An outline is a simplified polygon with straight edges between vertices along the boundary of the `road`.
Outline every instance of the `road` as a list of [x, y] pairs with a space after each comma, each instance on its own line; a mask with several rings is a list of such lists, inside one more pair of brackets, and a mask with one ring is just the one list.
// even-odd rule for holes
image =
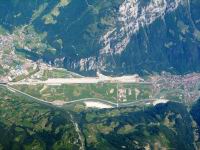
[[[85, 102], [89, 101], [98, 102], [112, 106], [112, 108], [122, 107], [131, 106], [138, 103], [144, 102], [148, 102], [152, 101], [150, 102], [159, 101], [163, 101], [163, 99], [145, 99], [132, 102], [122, 103], [117, 103], [102, 99], [94, 98], [87, 98], [75, 100], [62, 103], [62, 105], [58, 106], [60, 105], [55, 105], [55, 103], [54, 102], [50, 102], [45, 100], [34, 97], [28, 94], [11, 87], [9, 85], [1, 84], [0, 82], [0, 85], [6, 88], [12, 92], [16, 92], [23, 95], [24, 96], [26, 96], [32, 99], [37, 102], [50, 105], [60, 107], [64, 106], [63, 105], [76, 103], [81, 102]], [[170, 100], [165, 100], [168, 101]]]
[[0, 82], [0, 86], [4, 87], [5, 88], [14, 93], [15, 92], [20, 94], [24, 96], [26, 96], [32, 99], [37, 102], [50, 105], [54, 106], [52, 103], [52, 102], [45, 101], [45, 100], [34, 97], [28, 94], [23, 92], [9, 86], [10, 85], [1, 84]]

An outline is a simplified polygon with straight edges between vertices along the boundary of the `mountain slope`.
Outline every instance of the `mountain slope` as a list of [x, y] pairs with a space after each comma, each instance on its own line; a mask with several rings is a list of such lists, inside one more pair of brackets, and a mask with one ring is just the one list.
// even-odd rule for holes
[[44, 103], [37, 103], [28, 97], [24, 97], [2, 86], [1, 85], [0, 90], [0, 149], [23, 149], [28, 150], [33, 148], [38, 149], [82, 149], [83, 146], [86, 150], [95, 149], [99, 150], [112, 149], [160, 149], [162, 148], [171, 149], [193, 150], [199, 148], [199, 134], [198, 134], [200, 127], [199, 122], [199, 117], [200, 107], [199, 102], [192, 107], [191, 114], [183, 104], [173, 102], [169, 102], [165, 104], [159, 104], [155, 106], [144, 106], [96, 110], [94, 109], [80, 109], [78, 112], [74, 111], [81, 107], [77, 107], [70, 106], [70, 112], [67, 107], [57, 107], [48, 105], [44, 105]]
[[193, 131], [192, 119], [184, 106], [180, 104], [176, 103], [168, 103], [155, 106], [147, 109], [143, 111], [142, 110], [136, 111], [132, 108], [125, 108], [117, 110], [99, 111], [89, 111], [82, 116], [85, 117], [85, 122], [81, 122], [83, 125], [82, 129], [84, 134], [86, 138], [86, 143], [87, 149], [99, 149], [97, 150], [110, 149], [149, 149], [172, 149], [193, 150], [196, 148]]
[[[0, 18], [0, 25], [12, 32], [17, 27], [21, 27], [25, 25], [32, 26], [37, 33], [46, 35], [42, 42], [56, 50], [53, 53], [46, 48], [41, 55], [41, 58], [48, 62], [50, 61], [56, 65], [59, 65], [74, 71], [85, 73], [94, 72], [99, 69], [103, 72], [110, 74], [119, 74], [136, 73], [143, 74], [149, 72], [159, 72], [163, 70], [181, 74], [200, 70], [200, 23], [199, 21], [200, 17], [199, 13], [200, 2], [197, 0], [150, 0], [146, 1], [142, 0], [113, 0], [109, 1], [89, 0], [52, 0], [48, 1], [44, 0], [39, 1], [35, 0], [25, 2], [21, 0], [9, 0], [0, 4], [1, 11]], [[29, 47], [35, 53], [37, 53], [37, 49]]]
[[10, 91], [4, 87], [0, 86], [0, 145], [0, 149], [6, 150], [27, 149], [25, 150], [35, 149], [39, 150], [46, 149], [79, 149], [80, 145], [80, 141], [75, 129], [73, 122], [68, 113], [66, 113], [59, 109], [53, 107], [42, 105], [22, 96], [17, 94]]

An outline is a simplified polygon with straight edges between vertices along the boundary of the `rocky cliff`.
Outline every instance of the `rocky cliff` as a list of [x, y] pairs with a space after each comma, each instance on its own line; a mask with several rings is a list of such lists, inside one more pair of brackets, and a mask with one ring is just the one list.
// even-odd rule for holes
[[[95, 70], [100, 70], [105, 73], [112, 74], [124, 74], [137, 73], [141, 74], [164, 71], [163, 70], [181, 74], [200, 70], [200, 18], [200, 2], [197, 0], [121, 0], [118, 1], [114, 0], [109, 1], [103, 0], [62, 0], [38, 1], [34, 0], [25, 2], [21, 0], [9, 0], [0, 4], [1, 11], [0, 16], [0, 23], [2, 27], [12, 32], [17, 29], [26, 25], [33, 27], [38, 34], [45, 34], [42, 43], [49, 45], [45, 47], [53, 47], [53, 52], [47, 48], [43, 47], [42, 53], [40, 53], [41, 57], [45, 61], [62, 66], [71, 70], [83, 73], [97, 72]], [[39, 50], [29, 47], [34, 53], [38, 53]], [[32, 31], [27, 31], [30, 35]]]

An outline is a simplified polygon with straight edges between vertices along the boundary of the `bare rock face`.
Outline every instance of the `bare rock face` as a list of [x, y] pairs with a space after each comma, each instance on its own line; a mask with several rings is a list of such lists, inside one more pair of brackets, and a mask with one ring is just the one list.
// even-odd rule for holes
[[[200, 41], [197, 37], [197, 33], [199, 33], [199, 25], [198, 20], [200, 19], [199, 15], [196, 15], [197, 11], [197, 5], [196, 1], [192, 0], [151, 0], [147, 1], [139, 0], [126, 0], [120, 5], [116, 19], [116, 26], [101, 37], [100, 42], [103, 47], [99, 50], [100, 56], [99, 62], [103, 71], [107, 72], [111, 71], [116, 72], [124, 71], [124, 73], [143, 72], [161, 71], [164, 70], [172, 72], [181, 73], [189, 72], [192, 70], [197, 72], [200, 68], [199, 63], [200, 52], [198, 44]], [[110, 64], [108, 66], [108, 58]]]
[[[99, 70], [109, 74], [129, 74], [136, 73], [141, 74], [146, 73], [166, 71], [183, 74], [189, 72], [200, 71], [200, 14], [200, 1], [196, 0], [104, 0], [89, 0], [63, 1], [59, 0], [39, 1], [35, 0], [35, 3], [28, 1], [7, 0], [4, 5], [0, 5], [0, 26], [12, 32], [22, 27], [26, 26], [31, 27], [32, 31], [28, 31], [29, 35], [32, 35], [34, 30], [39, 35], [45, 35], [40, 42], [43, 47], [39, 49], [33, 46], [30, 51], [34, 53], [39, 54], [42, 59], [47, 62], [51, 62], [57, 66], [66, 68], [80, 73], [95, 72]], [[30, 45], [35, 45], [34, 40], [30, 40]]]
[[118, 14], [116, 20], [116, 27], [109, 31], [104, 35], [102, 37], [100, 41], [101, 43], [102, 41], [104, 48], [100, 49], [100, 53], [103, 54], [108, 53], [121, 54], [126, 48], [126, 47], [130, 41], [132, 35], [137, 32], [140, 28], [140, 27], [147, 26], [152, 23], [158, 18], [163, 16], [167, 13], [169, 13], [175, 10], [176, 10], [179, 5], [181, 0], [151, 0], [147, 2], [145, 2], [141, 0], [125, 0], [119, 8]]
[[139, 31], [140, 28], [143, 27], [147, 26], [151, 24], [157, 19], [165, 16], [165, 14], [170, 13], [176, 10], [181, 3], [181, 0], [151, 0], [146, 2], [142, 0], [124, 0], [124, 2], [119, 6], [118, 10], [115, 20], [115, 26], [100, 37], [99, 43], [101, 43], [102, 47], [99, 51], [99, 55], [98, 62], [93, 58], [92, 60], [90, 56], [89, 58], [81, 59], [80, 62], [76, 63], [75, 68], [79, 68], [81, 70], [79, 71], [90, 70], [94, 70], [98, 69], [106, 71], [108, 67], [115, 67], [112, 61], [114, 60], [110, 59], [109, 58], [109, 62], [104, 58], [110, 56], [112, 59], [113, 55], [120, 55], [124, 50], [125, 52], [126, 48], [130, 41], [132, 36]]

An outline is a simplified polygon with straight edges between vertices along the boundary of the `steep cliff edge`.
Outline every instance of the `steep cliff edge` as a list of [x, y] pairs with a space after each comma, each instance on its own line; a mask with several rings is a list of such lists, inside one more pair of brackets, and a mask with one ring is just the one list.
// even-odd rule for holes
[[[116, 75], [117, 74], [128, 74], [137, 73], [142, 74], [154, 72], [159, 72], [163, 70], [181, 74], [200, 70], [200, 20], [199, 10], [200, 2], [197, 0], [121, 0], [118, 1], [114, 0], [109, 1], [103, 0], [60, 0], [25, 2], [23, 1], [9, 0], [0, 4], [1, 11], [0, 18], [0, 25], [11, 32], [26, 25], [33, 27], [37, 33], [46, 35], [41, 42], [50, 46], [43, 47], [42, 53], [40, 53], [41, 57], [46, 61], [77, 72], [84, 73], [95, 73], [98, 69], [105, 73]], [[30, 47], [29, 49], [35, 53], [42, 51]], [[54, 51], [50, 51], [47, 47], [52, 47]], [[31, 35], [31, 30], [25, 32]]]

